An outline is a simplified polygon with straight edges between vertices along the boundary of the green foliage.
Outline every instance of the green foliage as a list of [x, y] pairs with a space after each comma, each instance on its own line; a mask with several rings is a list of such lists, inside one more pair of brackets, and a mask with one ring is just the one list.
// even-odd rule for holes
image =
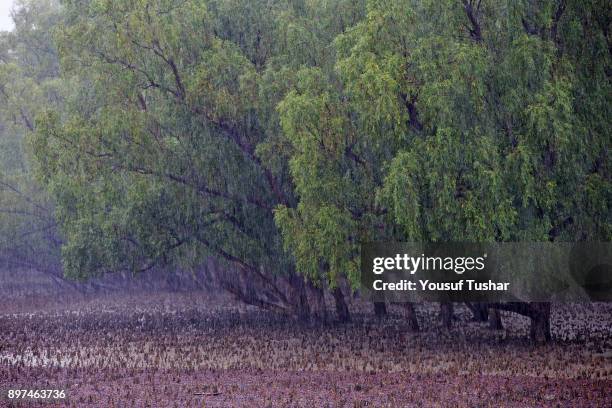
[[[8, 96], [2, 107], [2, 171], [30, 177], [22, 141], [29, 130], [35, 173], [56, 202], [56, 216], [64, 238], [62, 254], [66, 274], [83, 278], [110, 270], [130, 269], [138, 272], [159, 264], [193, 266], [210, 254], [266, 277], [297, 271], [318, 284], [337, 285], [344, 277], [357, 287], [360, 243], [371, 241], [483, 241], [604, 240], [611, 239], [610, 96], [609, 6], [604, 1], [493, 1], [305, 0], [286, 1], [242, 0], [66, 0], [58, 15], [46, 11], [43, 3], [26, 3], [15, 33], [3, 36], [0, 78]], [[58, 50], [60, 58], [44, 58], [46, 48]]]
[[[375, 240], [442, 241], [610, 240], [610, 177], [608, 155], [611, 130], [608, 109], [610, 96], [608, 35], [605, 17], [587, 31], [592, 17], [608, 10], [603, 4], [568, 2], [435, 2], [370, 1], [366, 18], [336, 39], [338, 86], [335, 74], [309, 70], [279, 106], [284, 133], [292, 143], [291, 172], [301, 204], [295, 209], [280, 209], [276, 215], [287, 244], [309, 275], [319, 276], [322, 267], [334, 281], [338, 273], [333, 265], [337, 252], [348, 259], [356, 258], [359, 243]], [[320, 224], [328, 213], [340, 222]], [[355, 270], [345, 265], [345, 274], [354, 278]], [[332, 237], [346, 237], [336, 242]]]
[[35, 182], [30, 163], [30, 156], [25, 141], [26, 136], [34, 129], [34, 117], [38, 112], [51, 106], [60, 106], [65, 85], [58, 80], [59, 62], [50, 34], [53, 28], [61, 19], [57, 3], [53, 1], [23, 1], [17, 2], [14, 15], [15, 29], [11, 32], [0, 33], [0, 261], [12, 267], [24, 267], [55, 271], [59, 269], [59, 251], [60, 239], [57, 232], [52, 203], [47, 193]]
[[[57, 201], [57, 213], [66, 241], [62, 252], [66, 274], [82, 277], [118, 269], [144, 270], [155, 264], [196, 265], [208, 254], [249, 269], [276, 275], [295, 271], [294, 260], [283, 251], [281, 238], [273, 219], [273, 210], [277, 205], [296, 206], [287, 163], [288, 145], [281, 136], [275, 105], [284, 97], [296, 75], [297, 66], [314, 63], [321, 56], [329, 56], [320, 43], [334, 39], [337, 31], [353, 21], [344, 15], [345, 23], [335, 24], [335, 15], [328, 15], [315, 26], [311, 18], [320, 10], [313, 4], [294, 6], [285, 2], [249, 1], [67, 1], [64, 8], [67, 22], [56, 34], [65, 74], [75, 80], [80, 91], [71, 96], [66, 112], [40, 115], [32, 144], [41, 177]], [[289, 54], [296, 51], [294, 42], [303, 39], [284, 34], [284, 21], [316, 28], [308, 40], [316, 55], [297, 64]]]

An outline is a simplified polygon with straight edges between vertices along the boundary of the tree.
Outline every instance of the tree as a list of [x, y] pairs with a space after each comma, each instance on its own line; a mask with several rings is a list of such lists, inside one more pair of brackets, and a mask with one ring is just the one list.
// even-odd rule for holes
[[[227, 264], [219, 284], [245, 302], [307, 318], [313, 306], [321, 309], [324, 289], [332, 292], [340, 320], [350, 320], [345, 292], [359, 288], [359, 244], [370, 241], [473, 242], [611, 240], [612, 190], [609, 163], [610, 69], [609, 6], [601, 1], [475, 1], [321, 0], [317, 1], [179, 0], [66, 0], [59, 9], [55, 2], [24, 1], [16, 14], [16, 32], [1, 36], [1, 62], [2, 205], [13, 211], [20, 205], [27, 213], [1, 219], [0, 227], [10, 237], [36, 230], [40, 246], [21, 253], [24, 260], [48, 244], [57, 261], [59, 245], [64, 273], [82, 279], [109, 271], [145, 271], [154, 267], [195, 267], [211, 256]], [[475, 307], [483, 320], [490, 313], [494, 326], [498, 308], [530, 316], [534, 339], [549, 339], [550, 304], [492, 303]], [[441, 307], [445, 325], [452, 324], [452, 303]], [[413, 305], [407, 305], [410, 325], [419, 329]], [[373, 307], [380, 316], [387, 310], [383, 302]], [[24, 149], [23, 138], [29, 139], [30, 154]]]
[[[281, 208], [276, 215], [287, 245], [295, 254], [299, 270], [319, 280], [322, 275], [332, 282], [345, 273], [355, 286], [358, 281], [357, 257], [359, 243], [376, 240], [492, 242], [500, 241], [610, 240], [610, 172], [607, 166], [610, 123], [605, 113], [610, 93], [609, 75], [610, 53], [606, 19], [600, 16], [605, 5], [595, 2], [585, 6], [578, 2], [495, 2], [466, 1], [462, 2], [431, 2], [371, 1], [366, 18], [335, 40], [338, 52], [337, 77], [313, 68], [303, 71], [295, 88], [279, 106], [284, 131], [294, 148], [290, 163], [300, 201], [297, 208]], [[549, 305], [497, 304], [489, 306], [525, 314], [532, 318], [532, 338], [549, 340]], [[598, 14], [593, 28], [587, 23]]]
[[28, 268], [46, 272], [59, 284], [66, 284], [61, 275], [60, 250], [61, 242], [53, 212], [53, 202], [41, 186], [35, 182], [30, 163], [30, 157], [25, 140], [27, 135], [34, 130], [34, 116], [48, 106], [58, 107], [62, 104], [63, 85], [59, 80], [59, 60], [50, 34], [53, 28], [61, 19], [58, 3], [54, 1], [24, 1], [17, 2], [14, 15], [15, 29], [11, 32], [0, 33], [0, 237], [0, 261], [9, 268]]
[[[294, 261], [284, 251], [272, 214], [276, 205], [296, 206], [296, 200], [282, 154], [274, 104], [283, 97], [284, 80], [291, 81], [293, 65], [307, 63], [303, 56], [300, 62], [292, 61], [293, 44], [285, 44], [277, 38], [286, 35], [286, 41], [301, 39], [281, 31], [297, 29], [314, 10], [281, 2], [247, 1], [218, 2], [157, 0], [145, 2], [121, 1], [67, 1], [64, 10], [66, 22], [57, 35], [63, 68], [80, 89], [69, 102], [67, 114], [50, 111], [40, 117], [33, 143], [40, 177], [57, 201], [57, 215], [66, 239], [62, 252], [66, 274], [83, 278], [105, 272], [126, 269], [142, 272], [156, 265], [197, 265], [211, 255], [238, 269], [232, 279], [220, 279], [225, 288], [246, 302], [303, 316], [309, 313], [307, 286], [295, 271]], [[313, 59], [326, 54], [316, 33], [312, 33]], [[321, 30], [339, 28], [328, 15]], [[332, 38], [336, 35], [320, 32], [320, 38]], [[291, 28], [279, 23], [291, 21]]]

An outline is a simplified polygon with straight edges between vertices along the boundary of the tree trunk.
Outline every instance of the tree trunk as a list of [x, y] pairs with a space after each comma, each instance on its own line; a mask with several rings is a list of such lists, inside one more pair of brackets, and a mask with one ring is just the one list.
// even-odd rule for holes
[[335, 301], [336, 311], [337, 317], [340, 322], [349, 322], [351, 319], [349, 310], [344, 298], [344, 295], [340, 287], [336, 287], [332, 292]]
[[440, 305], [440, 316], [442, 323], [443, 327], [449, 329], [452, 327], [453, 311], [453, 303], [451, 302], [442, 302]]
[[543, 302], [541, 303], [534, 303], [532, 305], [533, 312], [531, 316], [530, 338], [537, 344], [545, 344], [551, 340], [550, 325], [550, 316], [551, 304], [548, 302]]
[[325, 302], [325, 293], [323, 288], [311, 286], [310, 291], [312, 298], [312, 306], [311, 311], [313, 320], [325, 322], [327, 321], [327, 308]]
[[311, 312], [308, 297], [306, 284], [301, 276], [296, 274], [290, 276], [290, 284], [291, 288], [294, 292], [293, 297], [294, 295], [295, 303], [293, 304], [294, 312], [295, 316], [301, 321], [309, 321]]
[[385, 302], [374, 302], [374, 309], [375, 315], [376, 317], [381, 318], [387, 315], [387, 311], [386, 304]]
[[488, 304], [489, 307], [501, 310], [504, 310], [520, 314], [531, 318], [530, 336], [533, 341], [540, 344], [545, 343], [551, 340], [550, 325], [550, 314], [551, 306], [550, 302], [506, 302], [502, 303], [492, 303]]
[[[265, 309], [287, 314], [292, 315], [296, 315], [296, 309], [293, 294], [289, 299], [286, 294], [288, 287], [292, 287], [290, 280], [279, 280], [277, 281], [270, 277], [255, 273], [243, 267], [226, 267], [221, 265], [210, 257], [203, 273], [209, 277], [209, 282], [216, 287], [218, 287], [232, 294], [238, 301]], [[280, 287], [279, 283], [284, 283], [284, 288]]]
[[471, 311], [473, 315], [473, 321], [486, 322], [488, 318], [488, 310], [487, 305], [483, 303], [473, 302], [466, 302], [466, 304]]
[[497, 309], [492, 308], [488, 309], [488, 316], [489, 328], [493, 330], [503, 330], [503, 326], [502, 324], [500, 311]]
[[406, 312], [406, 316], [410, 330], [414, 332], [418, 332], [420, 329], [414, 305], [412, 302], [406, 302], [405, 305]]

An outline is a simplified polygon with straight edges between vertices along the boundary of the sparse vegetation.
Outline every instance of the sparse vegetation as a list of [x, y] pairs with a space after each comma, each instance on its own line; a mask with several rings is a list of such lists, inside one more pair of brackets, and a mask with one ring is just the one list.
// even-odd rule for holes
[[368, 305], [358, 302], [352, 304], [353, 322], [341, 325], [334, 324], [301, 325], [281, 315], [237, 304], [226, 297], [200, 292], [159, 292], [154, 295], [142, 292], [129, 295], [118, 293], [66, 302], [50, 299], [44, 304], [0, 316], [0, 388], [15, 384], [65, 385], [70, 399], [68, 406], [115, 406], [192, 407], [259, 406], [340, 407], [369, 406], [381, 407], [488, 406], [505, 407], [608, 406], [612, 401], [612, 305], [603, 303], [554, 306], [551, 330], [557, 342], [547, 346], [534, 346], [524, 339], [529, 322], [515, 314], [503, 314], [504, 331], [491, 331], [485, 322], [473, 322], [467, 307], [455, 308], [456, 316], [460, 323], [449, 333], [437, 324], [437, 305], [429, 304], [418, 306], [418, 318], [425, 330], [418, 334], [409, 332], [401, 307], [392, 307], [384, 320], [372, 318]]

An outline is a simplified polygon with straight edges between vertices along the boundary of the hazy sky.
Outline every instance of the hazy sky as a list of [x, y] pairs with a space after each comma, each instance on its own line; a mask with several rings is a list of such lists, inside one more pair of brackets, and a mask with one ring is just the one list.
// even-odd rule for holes
[[13, 29], [13, 24], [12, 20], [10, 16], [10, 12], [11, 8], [15, 1], [16, 0], [0, 0], [0, 31], [9, 30]]

